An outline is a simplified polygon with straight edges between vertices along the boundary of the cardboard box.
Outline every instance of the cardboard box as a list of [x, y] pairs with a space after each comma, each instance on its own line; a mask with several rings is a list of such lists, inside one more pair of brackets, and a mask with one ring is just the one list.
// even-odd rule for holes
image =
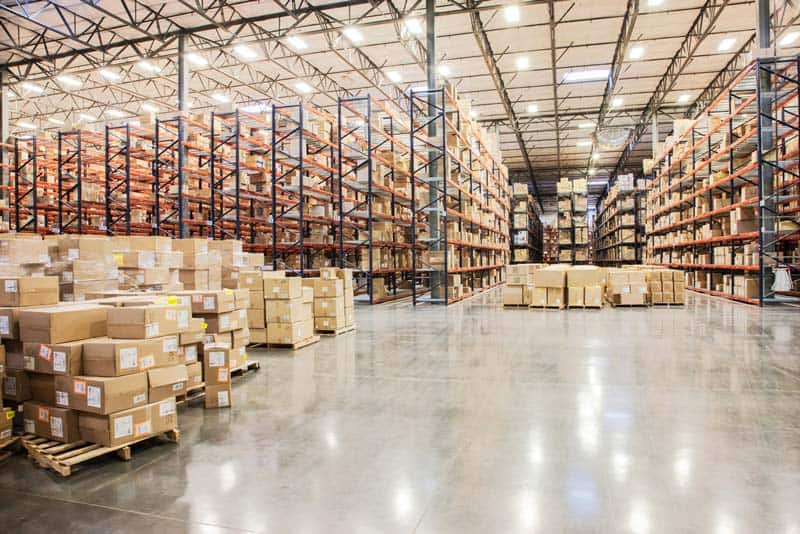
[[75, 304], [63, 305], [58, 306], [20, 310], [19, 317], [20, 336], [23, 342], [37, 342], [50, 344], [61, 343], [105, 336], [107, 332], [107, 315], [109, 311], [115, 309], [93, 304]]
[[313, 312], [315, 317], [344, 317], [344, 311], [345, 307], [343, 298], [340, 297], [336, 298], [314, 298], [314, 310]]
[[250, 331], [248, 327], [245, 327], [231, 332], [231, 348], [242, 348], [247, 346], [250, 342]]
[[247, 325], [247, 310], [234, 310], [236, 311], [213, 315], [205, 316], [206, 326], [205, 333], [222, 333], [240, 329]]
[[266, 324], [266, 317], [264, 309], [247, 309], [248, 327], [257, 328], [263, 328]]
[[187, 379], [187, 391], [192, 389], [203, 385], [203, 366], [201, 362], [197, 361], [186, 365]]
[[28, 380], [30, 388], [30, 396], [31, 400], [38, 401], [50, 405], [55, 405], [55, 388], [54, 375], [50, 375], [38, 373], [28, 373]]
[[534, 286], [538, 287], [553, 288], [562, 288], [566, 286], [566, 270], [562, 268], [553, 268], [549, 267], [547, 268], [539, 269], [534, 272]]
[[237, 349], [234, 349], [220, 345], [208, 346], [204, 352], [203, 367], [206, 386], [228, 383], [230, 382], [230, 370], [238, 365], [236, 361], [241, 352]]
[[564, 291], [563, 287], [559, 288], [553, 287], [547, 287], [547, 305], [556, 307], [564, 305]]
[[567, 287], [577, 287], [596, 286], [601, 284], [602, 274], [601, 269], [595, 266], [572, 266], [567, 272]]
[[584, 286], [572, 287], [568, 287], [568, 306], [576, 306], [580, 307], [584, 306]]
[[180, 364], [175, 366], [152, 369], [147, 371], [149, 386], [148, 398], [150, 403], [158, 402], [179, 395], [185, 394], [187, 389], [188, 377], [187, 368], [185, 364]]
[[342, 297], [344, 294], [344, 288], [343, 281], [339, 279], [305, 278], [302, 283], [307, 287], [312, 287], [314, 291], [314, 299], [325, 298]]
[[190, 319], [188, 329], [179, 333], [179, 345], [186, 345], [198, 343], [202, 343], [204, 338], [205, 330], [205, 321], [201, 318], [193, 318]]
[[264, 295], [266, 300], [293, 299], [300, 298], [302, 295], [303, 279], [295, 277], [289, 278], [264, 278]]
[[62, 376], [55, 376], [55, 406], [68, 407], [83, 412], [88, 412], [98, 414], [107, 414], [147, 404], [148, 386], [147, 372], [140, 372], [135, 374], [118, 377]]
[[179, 355], [184, 363], [188, 365], [198, 361], [199, 351], [200, 344], [190, 344], [188, 345], [181, 345], [179, 348]]
[[262, 344], [267, 343], [267, 328], [250, 328], [250, 342], [256, 344]]
[[586, 286], [584, 289], [584, 302], [586, 306], [601, 307], [603, 302], [602, 287], [603, 286], [598, 285], [594, 286]]
[[201, 269], [179, 269], [179, 280], [185, 289], [198, 290], [207, 290], [209, 287], [209, 271], [206, 269]]
[[279, 323], [293, 323], [313, 319], [313, 303], [303, 303], [302, 299], [294, 299], [292, 300], [266, 300], [266, 324]]
[[503, 290], [503, 305], [523, 305], [528, 304], [527, 294], [528, 292], [526, 285], [506, 285]]
[[185, 238], [181, 239], [172, 240], [172, 250], [182, 252], [185, 259], [187, 256], [198, 255], [207, 255], [209, 250], [207, 239], [197, 238]]
[[82, 375], [82, 348], [84, 340], [64, 343], [53, 344], [35, 343], [23, 343], [23, 353], [25, 357], [25, 369], [31, 371], [47, 374], [74, 375]]
[[114, 308], [108, 309], [108, 336], [113, 338], [128, 339], [144, 339], [176, 334], [189, 328], [189, 321], [191, 317], [191, 310], [187, 305], [154, 305]]
[[547, 298], [548, 292], [547, 288], [535, 286], [531, 288], [530, 295], [530, 306], [539, 307], [543, 307], [547, 305]]
[[285, 345], [297, 343], [311, 337], [314, 333], [314, 321], [310, 319], [291, 323], [268, 323], [267, 328], [267, 342], [273, 344], [283, 344]]
[[0, 408], [0, 440], [7, 439], [11, 437], [13, 432], [13, 423], [15, 411], [9, 408]]
[[88, 414], [83, 413], [79, 414], [78, 423], [81, 440], [106, 446], [117, 446], [143, 439], [172, 430], [177, 429], [177, 414], [174, 397], [159, 402], [132, 408], [106, 415]]
[[80, 440], [78, 429], [78, 413], [70, 409], [56, 407], [33, 401], [25, 401], [23, 408], [23, 423], [25, 432], [30, 433], [56, 441], [66, 443], [74, 442]]
[[346, 320], [343, 309], [342, 315], [335, 317], [327, 316], [315, 317], [314, 320], [315, 330], [320, 331], [333, 331], [346, 327]]
[[232, 402], [231, 397], [231, 386], [229, 382], [225, 384], [206, 385], [205, 390], [205, 408], [226, 408], [230, 407]]
[[29, 373], [23, 370], [17, 369], [11, 369], [9, 368], [5, 370], [5, 375], [3, 381], [3, 385], [2, 398], [14, 402], [23, 402], [32, 399], [29, 377]]
[[191, 299], [192, 313], [199, 315], [216, 314], [230, 312], [236, 310], [235, 301], [235, 297], [233, 291], [227, 290], [213, 291], [195, 292], [191, 293]]
[[43, 277], [15, 278], [8, 278], [0, 279], [0, 306], [31, 306], [57, 304], [59, 301], [59, 282], [58, 277], [52, 276], [45, 276]]
[[83, 347], [83, 371], [85, 375], [109, 377], [133, 374], [155, 367], [166, 365], [172, 360], [167, 354], [178, 350], [176, 336], [170, 338], [140, 339], [117, 339], [103, 338], [86, 341]]

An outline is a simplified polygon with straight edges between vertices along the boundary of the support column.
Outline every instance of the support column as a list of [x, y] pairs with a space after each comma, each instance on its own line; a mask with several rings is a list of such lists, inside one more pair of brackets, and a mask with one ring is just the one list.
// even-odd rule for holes
[[[775, 232], [776, 206], [774, 200], [774, 174], [771, 165], [761, 164], [759, 169], [760, 219], [760, 247], [759, 262], [760, 284], [759, 299], [762, 305], [771, 291], [775, 276], [773, 268], [775, 252], [774, 242]], [[766, 71], [757, 72], [759, 104], [758, 134], [760, 158], [771, 150], [774, 144], [772, 128], [772, 105], [773, 101], [771, 75]], [[771, 43], [771, 31], [770, 0], [756, 0], [756, 43], [759, 57], [768, 56]], [[777, 66], [771, 65], [770, 70]], [[767, 257], [767, 265], [764, 264]]]
[[178, 56], [177, 65], [178, 87], [178, 109], [181, 116], [178, 122], [179, 130], [178, 134], [181, 142], [178, 153], [178, 184], [179, 188], [178, 201], [178, 237], [183, 238], [188, 236], [184, 223], [184, 220], [188, 206], [183, 197], [183, 193], [185, 181], [183, 170], [185, 166], [187, 155], [186, 147], [183, 144], [187, 138], [186, 131], [186, 124], [185, 120], [188, 109], [188, 81], [189, 77], [188, 66], [185, 56], [185, 34], [180, 34], [178, 38]]
[[658, 156], [658, 147], [660, 142], [659, 135], [659, 128], [658, 113], [657, 111], [653, 113], [651, 130], [652, 158], [655, 160]]
[[[435, 0], [426, 0], [426, 16], [427, 86], [430, 91], [437, 88], [436, 43], [435, 32]], [[438, 241], [440, 237], [439, 226], [439, 213], [432, 210], [429, 214], [430, 242], [430, 251], [437, 251], [442, 250]], [[443, 281], [437, 272], [431, 272], [431, 299], [446, 298], [442, 293], [441, 288]], [[429, 202], [434, 204], [439, 193], [431, 182], [429, 189]], [[439, 166], [434, 163], [428, 166], [428, 175], [432, 177], [439, 175]], [[429, 105], [428, 116], [434, 116], [435, 94], [430, 94], [429, 99]], [[428, 134], [432, 139], [437, 135], [435, 122], [431, 121], [428, 130]], [[438, 155], [430, 153], [428, 157], [431, 161]], [[447, 209], [444, 204], [441, 209]], [[445, 187], [444, 181], [441, 187]]]
[[[0, 67], [0, 143], [7, 143], [10, 136], [10, 118], [9, 77], [8, 72], [4, 67]], [[0, 185], [4, 186], [10, 186], [10, 170], [7, 166], [11, 163], [10, 150], [4, 147], [0, 147]], [[7, 201], [9, 196], [7, 187], [4, 187], [0, 189], [0, 201]], [[0, 220], [7, 224], [11, 223], [5, 211], [4, 212], [0, 214]]]

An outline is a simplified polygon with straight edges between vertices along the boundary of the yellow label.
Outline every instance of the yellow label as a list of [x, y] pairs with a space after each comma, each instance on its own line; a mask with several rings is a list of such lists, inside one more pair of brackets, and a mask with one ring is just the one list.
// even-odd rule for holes
[[174, 305], [175, 305], [179, 304], [179, 300], [177, 296], [172, 295], [168, 295], [170, 296], [167, 296], [167, 304]]
[[204, 330], [208, 328], [208, 324], [207, 323], [203, 323], [202, 325], [202, 329]]
[[120, 253], [115, 253], [113, 254], [112, 254], [118, 266], [122, 266], [123, 262], [123, 255]]
[[223, 290], [224, 294], [228, 295], [232, 295], [233, 293], [234, 292], [230, 289], [225, 289]]

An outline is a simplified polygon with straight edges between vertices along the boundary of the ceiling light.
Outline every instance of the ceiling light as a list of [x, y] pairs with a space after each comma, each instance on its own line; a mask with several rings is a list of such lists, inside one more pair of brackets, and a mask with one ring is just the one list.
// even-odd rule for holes
[[407, 31], [412, 34], [418, 35], [423, 33], [423, 27], [419, 19], [413, 18], [404, 20], [404, 26]]
[[60, 75], [55, 78], [64, 85], [72, 87], [80, 87], [83, 83], [78, 79], [68, 75]]
[[22, 85], [23, 89], [27, 90], [31, 92], [38, 93], [40, 94], [44, 92], [44, 88], [41, 86], [33, 83], [27, 82], [23, 82]]
[[677, 100], [680, 103], [687, 103], [690, 101], [691, 97], [691, 95], [687, 94], [683, 94], [679, 96]]
[[398, 83], [402, 81], [402, 77], [400, 73], [397, 71], [388, 71], [386, 74], [390, 81], [394, 83]]
[[17, 124], [18, 127], [25, 129], [36, 129], [36, 127], [33, 123], [25, 121], [19, 121]]
[[308, 46], [304, 40], [297, 36], [288, 36], [287, 39], [287, 44], [296, 50], [305, 50]]
[[648, 5], [652, 7], [656, 6], [660, 6], [663, 2], [663, 0], [648, 0]]
[[610, 70], [606, 69], [594, 69], [592, 70], [573, 71], [567, 72], [564, 76], [563, 81], [567, 83], [582, 82], [604, 80], [608, 78]]
[[593, 141], [589, 139], [585, 140], [581, 140], [576, 142], [576, 146], [581, 147], [587, 146], [591, 146], [593, 145]]
[[153, 104], [149, 103], [145, 103], [143, 104], [142, 105], [142, 109], [145, 111], [154, 113], [159, 111], [159, 108]]
[[537, 104], [529, 104], [526, 109], [528, 114], [533, 114], [538, 113], [539, 109]]
[[132, 119], [134, 120], [129, 121], [129, 125], [133, 127], [139, 127], [141, 126], [141, 122], [137, 119]]
[[588, 185], [591, 186], [596, 186], [600, 185], [603, 186], [607, 186], [607, 179], [605, 178], [600, 178], [602, 179], [597, 179], [588, 181]]
[[516, 58], [516, 66], [517, 70], [526, 70], [530, 68], [530, 62], [528, 57], [526, 56], [521, 56]]
[[192, 64], [199, 67], [203, 67], [208, 65], [208, 60], [202, 55], [198, 53], [194, 52], [189, 52], [185, 54], [185, 58]]
[[582, 129], [586, 129], [593, 128], [596, 126], [596, 123], [592, 122], [583, 122], [585, 123], [580, 123], [578, 126], [578, 128]]
[[503, 11], [506, 22], [510, 23], [514, 23], [519, 22], [521, 17], [519, 7], [513, 4], [504, 7]]
[[343, 28], [343, 33], [354, 45], [362, 41], [363, 41], [363, 37], [361, 33], [357, 28], [350, 26]]
[[633, 46], [629, 51], [628, 55], [629, 59], [637, 60], [643, 58], [645, 50], [642, 46]]
[[303, 81], [300, 81], [295, 84], [295, 89], [299, 92], [305, 94], [311, 93], [313, 90], [312, 86], [307, 83]]
[[446, 77], [450, 75], [451, 71], [448, 65], [439, 65], [437, 70], [441, 76]]
[[478, 117], [479, 115], [479, 111], [472, 109], [474, 110], [470, 110], [469, 116], [474, 119]]
[[619, 107], [623, 105], [624, 101], [623, 97], [617, 97], [613, 99], [612, 103], [612, 107]]
[[240, 110], [249, 113], [267, 113], [271, 110], [271, 106], [259, 102], [255, 102], [239, 107]]
[[63, 120], [52, 117], [48, 117], [48, 122], [58, 125], [62, 125], [62, 127], [65, 123], [65, 121]]
[[590, 176], [594, 176], [596, 173], [596, 169], [592, 168], [588, 170], [588, 175]]
[[598, 161], [600, 158], [600, 154], [598, 153], [594, 153], [592, 156], [592, 160], [594, 161]]
[[236, 44], [233, 49], [234, 53], [241, 59], [246, 61], [255, 59], [258, 57], [258, 53], [254, 50], [246, 45], [242, 44]]
[[230, 98], [226, 95], [219, 93], [215, 93], [211, 95], [211, 98], [221, 103], [226, 103], [230, 102]]
[[110, 116], [118, 118], [122, 117], [126, 115], [126, 113], [122, 111], [114, 109], [107, 109], [105, 113]]
[[123, 77], [117, 72], [112, 70], [106, 69], [100, 69], [99, 74], [104, 78], [111, 81], [118, 81]]
[[147, 60], [141, 60], [138, 64], [139, 68], [146, 71], [153, 73], [158, 73], [162, 71], [161, 67]]
[[736, 38], [732, 37], [728, 37], [723, 39], [718, 46], [718, 51], [726, 51], [730, 49], [734, 46], [736, 42]]
[[91, 122], [97, 120], [95, 116], [87, 114], [83, 113], [79, 114], [79, 119], [84, 121]]
[[787, 47], [792, 45], [800, 36], [800, 32], [791, 32], [782, 37], [779, 41], [779, 46], [783, 47]]

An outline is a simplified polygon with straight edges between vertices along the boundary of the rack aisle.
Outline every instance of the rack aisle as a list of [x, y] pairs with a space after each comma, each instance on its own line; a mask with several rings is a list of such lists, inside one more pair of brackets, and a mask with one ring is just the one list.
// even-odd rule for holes
[[645, 190], [636, 187], [633, 175], [620, 175], [608, 191], [607, 195], [601, 199], [594, 222], [593, 231], [593, 239], [594, 263], [608, 265], [637, 264], [642, 263], [644, 258], [645, 229], [644, 225], [645, 215]]

